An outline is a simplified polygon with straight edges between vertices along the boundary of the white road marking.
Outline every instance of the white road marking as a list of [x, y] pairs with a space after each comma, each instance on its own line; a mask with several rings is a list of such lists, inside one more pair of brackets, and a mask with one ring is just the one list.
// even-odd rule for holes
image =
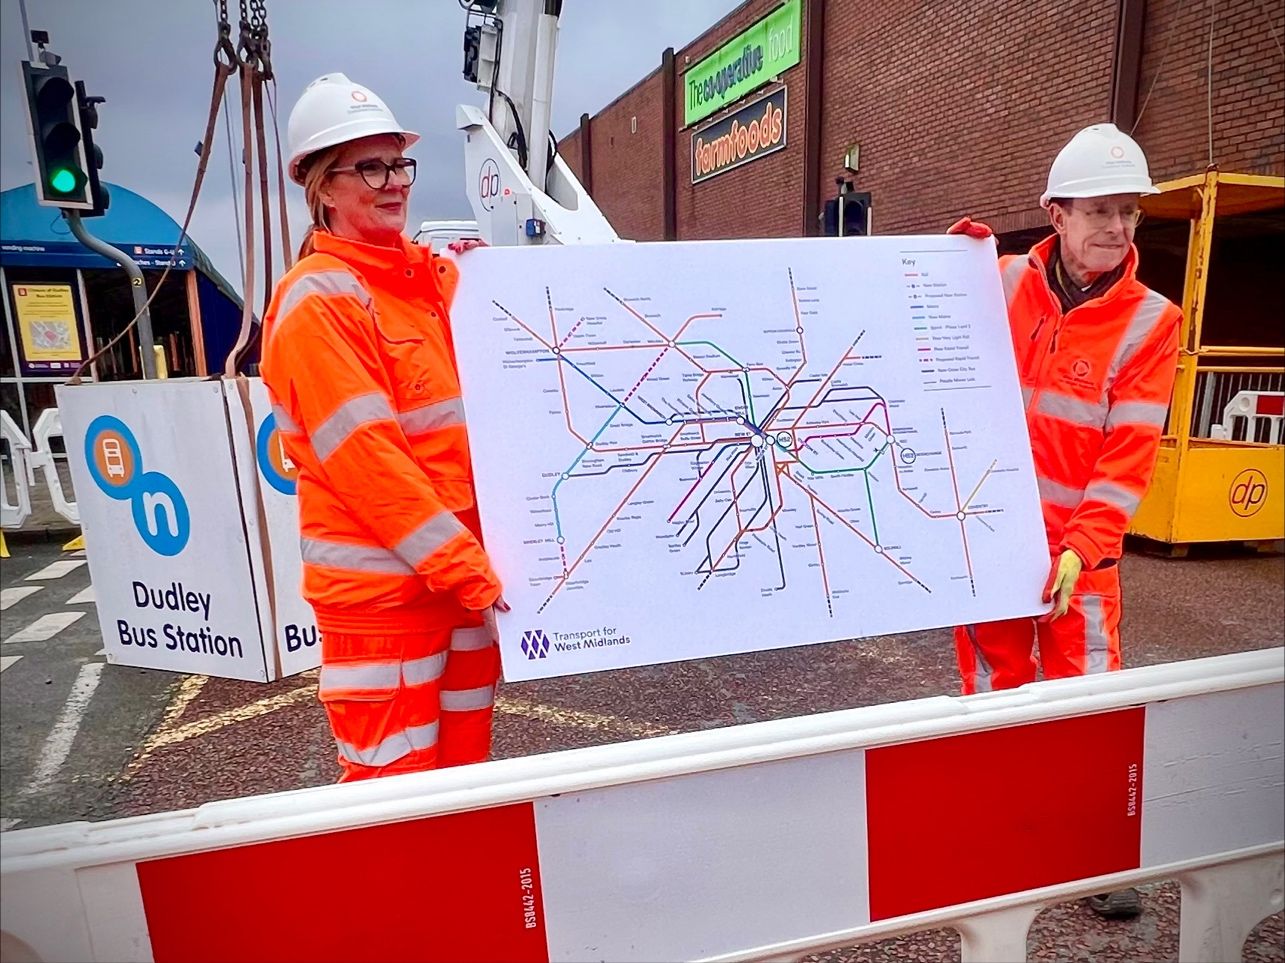
[[96, 599], [93, 586], [91, 584], [69, 600], [68, 604], [72, 605], [87, 604], [92, 604], [96, 603]]
[[86, 559], [70, 559], [68, 560], [59, 560], [51, 563], [44, 568], [28, 576], [26, 581], [49, 580], [61, 578], [78, 568], [86, 564]]
[[21, 820], [18, 818], [0, 818], [0, 832], [4, 832], [10, 829]]
[[22, 656], [19, 655], [15, 656], [0, 656], [0, 672], [2, 672], [22, 658]]
[[16, 587], [0, 589], [0, 611], [4, 611], [23, 599], [41, 590], [44, 586], [21, 586]]
[[68, 757], [90, 700], [99, 683], [105, 663], [91, 662], [81, 666], [69, 696], [43, 747], [29, 784], [24, 788], [23, 793], [29, 795], [43, 792], [51, 785]]
[[24, 643], [45, 641], [62, 631], [85, 615], [83, 611], [70, 612], [48, 613], [11, 636], [2, 639], [3, 644]]

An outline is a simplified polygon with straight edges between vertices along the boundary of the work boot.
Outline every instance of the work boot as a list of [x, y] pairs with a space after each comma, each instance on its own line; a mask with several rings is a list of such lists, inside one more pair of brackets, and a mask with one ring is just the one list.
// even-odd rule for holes
[[1135, 887], [1092, 896], [1086, 899], [1091, 909], [1102, 918], [1114, 920], [1137, 918], [1142, 912], [1140, 896]]

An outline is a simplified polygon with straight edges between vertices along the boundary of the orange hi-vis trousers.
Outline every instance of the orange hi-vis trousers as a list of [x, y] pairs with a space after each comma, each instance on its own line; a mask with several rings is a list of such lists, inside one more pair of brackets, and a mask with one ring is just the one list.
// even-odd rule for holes
[[324, 633], [319, 693], [336, 740], [342, 782], [484, 761], [490, 754], [494, 699], [500, 672], [498, 648], [485, 627], [480, 624], [399, 634], [379, 635]]
[[[1055, 620], [1024, 618], [962, 626], [955, 629], [956, 652], [963, 682], [962, 693], [967, 694], [1018, 687], [1036, 679], [1037, 668], [1042, 668], [1045, 679], [1068, 677], [1118, 670], [1121, 666], [1120, 632], [1121, 598], [1118, 565], [1081, 573], [1067, 613]], [[1038, 662], [1035, 656], [1035, 644], [1038, 640]]]

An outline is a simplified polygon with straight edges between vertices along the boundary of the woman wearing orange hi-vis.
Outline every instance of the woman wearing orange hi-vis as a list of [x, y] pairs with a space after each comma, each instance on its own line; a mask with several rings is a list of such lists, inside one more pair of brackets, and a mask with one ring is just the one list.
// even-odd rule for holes
[[319, 693], [337, 742], [343, 781], [480, 761], [490, 754], [492, 708], [500, 670], [493, 610], [506, 608], [498, 580], [482, 546], [448, 313], [458, 275], [455, 265], [403, 236], [416, 162], [402, 154], [419, 136], [402, 128], [379, 97], [339, 73], [310, 83], [288, 118], [289, 176], [303, 186], [313, 221], [297, 262], [278, 284], [265, 319], [262, 370], [287, 452], [297, 466], [305, 594], [315, 611], [323, 642]]

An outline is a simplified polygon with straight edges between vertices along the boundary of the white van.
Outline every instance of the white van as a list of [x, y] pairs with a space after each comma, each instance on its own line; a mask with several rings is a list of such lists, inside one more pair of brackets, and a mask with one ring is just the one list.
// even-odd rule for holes
[[451, 241], [466, 238], [481, 238], [476, 220], [425, 220], [421, 225], [413, 240], [418, 244], [431, 247], [435, 251], [440, 252]]

